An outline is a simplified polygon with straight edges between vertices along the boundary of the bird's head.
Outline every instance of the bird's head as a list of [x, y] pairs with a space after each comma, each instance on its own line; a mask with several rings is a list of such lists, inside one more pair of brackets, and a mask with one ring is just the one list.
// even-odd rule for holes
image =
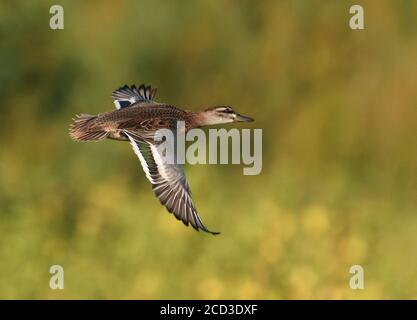
[[227, 106], [218, 106], [216, 107], [209, 108], [202, 112], [206, 124], [210, 125], [237, 122], [250, 122], [254, 121], [252, 118], [242, 115], [234, 111], [231, 107]]

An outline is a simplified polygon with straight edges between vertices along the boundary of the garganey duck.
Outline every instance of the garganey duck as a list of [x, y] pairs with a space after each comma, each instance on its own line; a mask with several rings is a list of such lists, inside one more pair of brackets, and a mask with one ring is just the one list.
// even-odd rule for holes
[[169, 104], [160, 103], [153, 101], [157, 90], [143, 84], [137, 88], [133, 84], [130, 88], [126, 85], [114, 91], [112, 95], [117, 110], [96, 115], [81, 114], [76, 117], [70, 127], [70, 137], [76, 141], [95, 141], [107, 138], [122, 141], [129, 141], [138, 157], [147, 177], [151, 183], [154, 193], [165, 207], [187, 226], [191, 224], [193, 228], [214, 234], [219, 232], [211, 232], [206, 228], [198, 214], [192, 199], [190, 190], [181, 165], [177, 164], [169, 164], [163, 161], [157, 147], [158, 142], [153, 139], [157, 129], [169, 129], [175, 131], [178, 121], [184, 121], [186, 131], [202, 126], [237, 122], [250, 122], [254, 120], [236, 113], [231, 107], [225, 106], [213, 107], [200, 112], [185, 111]]

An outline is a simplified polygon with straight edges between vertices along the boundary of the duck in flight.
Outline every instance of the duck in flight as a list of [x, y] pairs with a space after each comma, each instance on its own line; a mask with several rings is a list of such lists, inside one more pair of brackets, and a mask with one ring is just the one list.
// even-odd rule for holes
[[182, 166], [178, 164], [170, 164], [165, 161], [157, 146], [160, 141], [155, 141], [155, 133], [160, 129], [169, 129], [175, 132], [177, 125], [177, 121], [184, 121], [186, 133], [189, 129], [210, 125], [238, 122], [250, 122], [254, 119], [236, 113], [231, 107], [225, 106], [214, 107], [198, 112], [184, 111], [172, 105], [154, 101], [156, 89], [142, 84], [138, 87], [126, 85], [114, 91], [112, 97], [117, 110], [96, 115], [89, 115], [85, 114], [77, 115], [70, 127], [70, 137], [76, 141], [96, 141], [106, 139], [110, 139], [122, 141], [129, 141], [142, 166], [147, 178], [151, 182], [153, 191], [160, 201], [177, 219], [182, 221], [186, 226], [190, 224], [197, 231], [201, 230], [213, 234], [218, 234], [207, 229], [198, 214], [192, 199], [190, 190]]

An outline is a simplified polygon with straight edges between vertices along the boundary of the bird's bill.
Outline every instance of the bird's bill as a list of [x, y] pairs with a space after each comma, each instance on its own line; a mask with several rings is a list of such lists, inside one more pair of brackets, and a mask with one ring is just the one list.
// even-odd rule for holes
[[235, 121], [238, 122], [253, 122], [254, 120], [255, 119], [245, 116], [244, 116], [240, 114], [236, 113], [236, 116]]

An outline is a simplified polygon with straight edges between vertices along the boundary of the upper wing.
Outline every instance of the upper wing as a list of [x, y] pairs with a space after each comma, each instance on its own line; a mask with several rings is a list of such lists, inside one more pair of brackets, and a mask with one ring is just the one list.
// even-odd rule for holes
[[146, 86], [143, 84], [136, 88], [135, 84], [130, 87], [126, 85], [116, 90], [111, 94], [115, 104], [117, 110], [126, 107], [128, 107], [136, 103], [140, 103], [153, 102], [153, 98], [155, 97], [157, 88], [151, 88], [151, 86]]
[[133, 137], [131, 133], [124, 131], [129, 139], [134, 151], [139, 159], [147, 177], [151, 183], [153, 191], [163, 205], [167, 208], [169, 212], [174, 214], [177, 219], [182, 221], [186, 225], [191, 224], [196, 231], [202, 230], [214, 234], [218, 234], [218, 232], [210, 232], [204, 225], [196, 210], [195, 206], [192, 200], [190, 190], [181, 166], [174, 164], [169, 164], [165, 162], [157, 147], [151, 143], [139, 140]]

